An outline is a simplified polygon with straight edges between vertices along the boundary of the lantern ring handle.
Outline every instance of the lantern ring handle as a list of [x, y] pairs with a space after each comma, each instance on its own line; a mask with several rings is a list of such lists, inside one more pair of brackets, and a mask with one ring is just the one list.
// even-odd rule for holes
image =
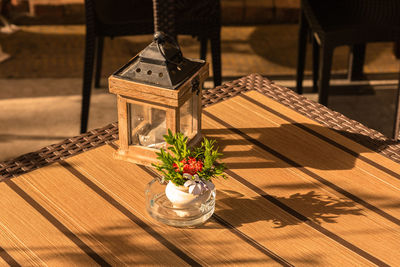
[[161, 53], [167, 62], [174, 64], [178, 66], [183, 62], [177, 62], [170, 59], [166, 56], [163, 47], [159, 45], [167, 41], [173, 44], [179, 52], [178, 53], [178, 57], [181, 58], [183, 57], [182, 54], [181, 50], [179, 45], [175, 39], [168, 35], [163, 32], [161, 32], [159, 31], [154, 34], [154, 41], [156, 41], [157, 45], [158, 48]]

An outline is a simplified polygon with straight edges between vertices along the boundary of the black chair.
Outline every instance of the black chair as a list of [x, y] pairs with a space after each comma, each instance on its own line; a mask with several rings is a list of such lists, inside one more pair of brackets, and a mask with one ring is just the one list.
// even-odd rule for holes
[[[306, 46], [308, 34], [311, 35], [313, 46], [313, 88], [319, 92], [318, 102], [324, 105], [328, 105], [329, 84], [333, 52], [336, 47], [344, 45], [348, 45], [352, 47], [351, 52], [349, 70], [349, 78], [353, 78], [361, 75], [365, 52], [365, 44], [369, 42], [388, 42], [400, 40], [400, 0], [301, 0], [299, 28], [298, 58], [297, 75], [297, 92], [302, 94], [302, 82], [304, 77], [304, 73]], [[396, 115], [399, 112], [397, 108]], [[320, 56], [320, 49], [322, 53]]]
[[[81, 133], [86, 132], [87, 128], [90, 100], [94, 66], [96, 53], [95, 87], [100, 87], [101, 70], [104, 38], [109, 37], [150, 34], [154, 34], [154, 27], [153, 8], [153, 4], [152, 0], [85, 0], [86, 22], [86, 39], [84, 65], [81, 120]], [[206, 59], [207, 45], [209, 39], [211, 44], [213, 75], [215, 86], [220, 85], [222, 80], [221, 73], [220, 30], [221, 26], [220, 11], [220, 0], [205, 0], [201, 1], [185, 0], [162, 0], [158, 1], [161, 6], [158, 12], [166, 14], [157, 18], [167, 20], [164, 24], [173, 22], [174, 26], [173, 33], [167, 32], [170, 34], [184, 34], [191, 35], [198, 38], [201, 44], [200, 55], [200, 59]], [[165, 8], [165, 4], [171, 6]]]

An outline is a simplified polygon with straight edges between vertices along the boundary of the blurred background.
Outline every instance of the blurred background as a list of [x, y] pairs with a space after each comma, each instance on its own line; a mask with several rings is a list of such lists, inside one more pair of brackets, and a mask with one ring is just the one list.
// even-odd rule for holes
[[[85, 13], [83, 0], [0, 0], [3, 16], [16, 27], [0, 21], [0, 162], [79, 134], [85, 36]], [[281, 85], [294, 89], [296, 76], [297, 56], [298, 22], [300, 0], [221, 0], [222, 24], [221, 37], [222, 71], [223, 82], [235, 79], [253, 73], [258, 73]], [[352, 82], [346, 80], [349, 52], [349, 47], [338, 47], [334, 53], [331, 84], [333, 88], [328, 102], [330, 108], [381, 132], [387, 136], [391, 136], [393, 124], [399, 67], [399, 60], [394, 56], [394, 43], [368, 43], [364, 68], [366, 79]], [[101, 89], [92, 89], [89, 123], [88, 129], [98, 128], [117, 120], [115, 96], [108, 93], [107, 77], [123, 65], [152, 41], [152, 35], [105, 38], [101, 84]], [[179, 43], [185, 57], [199, 58], [199, 41], [189, 36], [179, 36]], [[311, 46], [309, 43], [306, 62], [305, 96], [313, 100], [317, 100], [317, 94], [311, 91]], [[206, 89], [213, 87], [212, 71], [205, 85]], [[207, 54], [207, 60], [211, 62], [211, 55]]]

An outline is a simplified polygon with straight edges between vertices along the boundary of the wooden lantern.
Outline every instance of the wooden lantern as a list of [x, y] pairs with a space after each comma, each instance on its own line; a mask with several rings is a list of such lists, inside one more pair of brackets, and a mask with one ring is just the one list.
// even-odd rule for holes
[[109, 91], [117, 95], [119, 135], [119, 148], [115, 154], [116, 158], [148, 166], [157, 161], [155, 152], [166, 145], [163, 137], [170, 129], [173, 133], [180, 132], [189, 137], [189, 145], [194, 145], [201, 141], [201, 96], [202, 84], [208, 76], [208, 64], [201, 60], [190, 60], [183, 57], [178, 45], [171, 39], [164, 35], [156, 34], [153, 42], [123, 67], [109, 78]]

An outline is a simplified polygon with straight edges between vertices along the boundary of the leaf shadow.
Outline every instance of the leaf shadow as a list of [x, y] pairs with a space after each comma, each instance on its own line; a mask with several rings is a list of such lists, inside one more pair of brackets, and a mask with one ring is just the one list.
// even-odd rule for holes
[[[320, 225], [328, 223], [337, 223], [340, 216], [354, 215], [357, 216], [363, 216], [362, 209], [356, 207], [353, 201], [345, 199], [338, 199], [325, 195], [319, 194], [314, 191], [310, 191], [306, 193], [296, 193], [286, 197], [268, 195], [268, 199], [273, 198], [275, 202], [279, 202], [283, 206], [287, 207], [285, 215], [281, 210], [276, 214], [277, 207], [273, 207], [272, 203], [266, 200], [265, 196], [247, 197], [240, 193], [233, 191], [226, 191], [222, 190], [217, 192], [221, 197], [216, 201], [219, 207], [216, 212], [221, 218], [229, 218], [229, 221], [233, 226], [238, 227], [250, 223], [261, 221], [271, 222], [274, 228], [280, 228], [302, 224], [307, 221], [311, 221]], [[297, 216], [286, 216], [287, 213], [293, 215], [294, 212], [301, 214], [304, 219], [300, 220]]]

